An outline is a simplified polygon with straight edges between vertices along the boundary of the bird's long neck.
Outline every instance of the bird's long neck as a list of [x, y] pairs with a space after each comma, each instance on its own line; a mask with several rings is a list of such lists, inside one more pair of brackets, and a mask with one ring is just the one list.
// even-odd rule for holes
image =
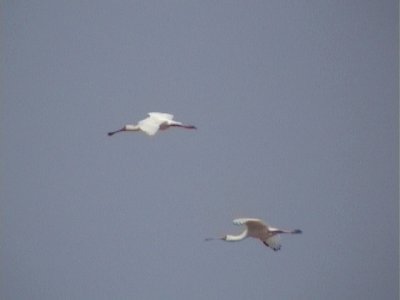
[[125, 125], [124, 127], [118, 130], [114, 131], [108, 133], [109, 136], [111, 136], [117, 133], [127, 131], [136, 131], [140, 130], [140, 127], [137, 125]]
[[245, 239], [247, 236], [247, 230], [246, 230], [241, 233], [242, 234], [236, 235], [226, 235], [225, 240], [228, 241], [239, 241]]
[[124, 131], [136, 131], [140, 130], [140, 129], [139, 125], [131, 125], [129, 124], [124, 126]]

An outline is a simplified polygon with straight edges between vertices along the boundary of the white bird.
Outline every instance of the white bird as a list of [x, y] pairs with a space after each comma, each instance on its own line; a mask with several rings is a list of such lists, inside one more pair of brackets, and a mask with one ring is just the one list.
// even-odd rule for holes
[[303, 232], [299, 229], [291, 230], [284, 230], [272, 227], [263, 222], [262, 220], [253, 218], [239, 218], [232, 221], [234, 225], [245, 225], [246, 227], [242, 233], [238, 235], [226, 235], [220, 238], [207, 238], [206, 241], [213, 240], [221, 240], [233, 242], [234, 241], [239, 241], [249, 237], [260, 239], [266, 246], [271, 248], [276, 251], [281, 249], [279, 234], [285, 233], [294, 234], [299, 234]]
[[122, 128], [118, 130], [107, 133], [110, 137], [116, 133], [126, 131], [141, 131], [151, 136], [157, 133], [158, 130], [164, 130], [170, 127], [179, 127], [187, 129], [196, 129], [196, 127], [192, 125], [186, 125], [179, 122], [173, 120], [174, 116], [172, 114], [156, 112], [148, 112], [148, 117], [140, 121], [139, 121], [137, 125], [133, 125], [127, 124]]

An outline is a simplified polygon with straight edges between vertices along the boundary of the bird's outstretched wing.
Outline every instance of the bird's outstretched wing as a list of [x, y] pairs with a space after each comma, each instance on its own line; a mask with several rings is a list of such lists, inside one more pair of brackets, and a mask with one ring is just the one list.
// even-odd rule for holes
[[156, 134], [159, 129], [161, 123], [155, 119], [149, 117], [139, 122], [138, 125], [140, 129], [141, 130], [150, 136]]
[[171, 120], [175, 117], [171, 114], [167, 113], [153, 112], [149, 112], [148, 114], [150, 118], [152, 118], [164, 121], [167, 120]]
[[280, 239], [279, 235], [274, 235], [268, 238], [264, 241], [261, 241], [268, 247], [269, 247], [275, 251], [277, 251], [281, 249], [281, 246]]
[[233, 224], [238, 225], [246, 225], [249, 229], [250, 230], [257, 230], [266, 229], [267, 227], [267, 226], [262, 220], [254, 218], [239, 218], [233, 220]]
[[233, 224], [238, 225], [244, 225], [248, 222], [250, 221], [263, 223], [264, 222], [260, 219], [254, 218], [237, 218], [237, 219], [232, 220]]
[[246, 225], [247, 235], [250, 237], [261, 239], [263, 241], [265, 240], [271, 235], [268, 229], [268, 227], [262, 220], [253, 218], [241, 218], [233, 220], [235, 221], [232, 222], [237, 225]]

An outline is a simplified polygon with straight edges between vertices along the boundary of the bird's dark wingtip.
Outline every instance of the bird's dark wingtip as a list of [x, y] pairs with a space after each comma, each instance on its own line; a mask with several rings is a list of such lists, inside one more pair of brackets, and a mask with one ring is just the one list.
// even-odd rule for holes
[[302, 230], [298, 229], [297, 229], [292, 232], [296, 234], [301, 234], [302, 232]]

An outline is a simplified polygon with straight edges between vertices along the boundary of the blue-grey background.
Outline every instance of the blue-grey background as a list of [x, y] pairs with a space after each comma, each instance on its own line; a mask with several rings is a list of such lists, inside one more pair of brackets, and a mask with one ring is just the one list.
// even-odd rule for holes
[[[380, 299], [397, 299], [399, 278], [398, 163], [398, 1], [104, 1], [5, 1], [1, 2], [1, 194], [0, 299]], [[284, 236], [282, 250], [275, 253], [254, 239], [238, 243], [204, 242], [205, 237], [241, 232], [230, 222], [237, 217], [260, 217], [276, 227], [303, 229], [303, 235]], [[172, 129], [152, 137], [130, 132], [109, 138], [106, 133], [142, 119], [150, 111], [171, 112], [180, 121], [198, 125], [198, 131]]]

